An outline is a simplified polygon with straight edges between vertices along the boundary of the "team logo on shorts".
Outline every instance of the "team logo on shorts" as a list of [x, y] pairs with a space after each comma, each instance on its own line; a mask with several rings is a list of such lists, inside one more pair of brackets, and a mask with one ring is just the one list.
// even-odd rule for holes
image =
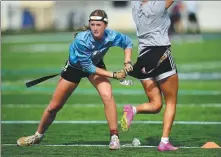
[[147, 72], [145, 67], [144, 66], [141, 70], [142, 73], [144, 74], [148, 74], [152, 72], [155, 68], [152, 69]]
[[146, 71], [145, 67], [144, 66], [141, 70], [142, 73], [144, 74], [148, 74]]
[[158, 63], [159, 64], [163, 62], [168, 56], [167, 52], [166, 54], [165, 52], [162, 57], [160, 59]]

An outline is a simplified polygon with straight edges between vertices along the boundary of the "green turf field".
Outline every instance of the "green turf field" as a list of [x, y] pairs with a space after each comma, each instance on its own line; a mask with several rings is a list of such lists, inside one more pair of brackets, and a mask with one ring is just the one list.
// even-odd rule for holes
[[[109, 143], [109, 131], [106, 122], [102, 103], [96, 91], [86, 79], [83, 79], [78, 88], [68, 101], [64, 107], [58, 114], [55, 122], [49, 129], [43, 141], [38, 145], [31, 147], [16, 147], [16, 140], [21, 136], [33, 134], [36, 130], [43, 111], [49, 101], [57, 83], [58, 77], [52, 79], [31, 88], [25, 88], [25, 82], [45, 75], [60, 72], [68, 56], [68, 47], [72, 40], [72, 33], [58, 33], [54, 34], [25, 35], [3, 36], [2, 41], [1, 63], [2, 67], [1, 72], [1, 107], [2, 111], [1, 118], [2, 122], [1, 127], [2, 132], [1, 137], [2, 156], [6, 157], [23, 156], [21, 157], [36, 156], [36, 157], [43, 156], [47, 157], [54, 156], [124, 156], [192, 156], [221, 156], [221, 149], [204, 149], [200, 148], [205, 142], [212, 141], [221, 146], [221, 42], [221, 38], [220, 34], [205, 34], [201, 36], [186, 36], [173, 38], [172, 52], [176, 61], [180, 80], [177, 113], [170, 139], [174, 145], [181, 148], [175, 152], [158, 152], [156, 148], [160, 140], [162, 128], [162, 121], [163, 109], [158, 115], [137, 115], [129, 132], [124, 133], [120, 130], [120, 137], [122, 146], [119, 151], [109, 151], [107, 146]], [[124, 104], [132, 104], [136, 105], [148, 101], [139, 82], [129, 77], [137, 83], [133, 86], [123, 86], [116, 80], [111, 80], [113, 87], [113, 91], [118, 107], [118, 111], [119, 119], [122, 115], [122, 109]], [[111, 48], [105, 58], [106, 67], [110, 70], [118, 70], [122, 68], [123, 64], [123, 51], [118, 48]], [[134, 63], [137, 55], [137, 43], [134, 33], [128, 33], [133, 38], [134, 48], [133, 61]], [[129, 147], [135, 137], [141, 141], [141, 147]]]

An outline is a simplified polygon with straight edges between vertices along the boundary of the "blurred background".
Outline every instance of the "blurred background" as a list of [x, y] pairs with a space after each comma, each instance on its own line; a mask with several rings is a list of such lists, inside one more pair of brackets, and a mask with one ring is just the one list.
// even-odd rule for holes
[[[25, 30], [30, 29], [37, 31], [51, 31], [49, 30], [64, 31], [71, 30], [75, 27], [87, 24], [89, 15], [94, 9], [101, 8], [106, 11], [109, 17], [109, 24], [110, 28], [120, 30], [130, 30], [134, 31], [134, 23], [131, 14], [130, 1], [57, 1], [12, 1], [3, 1], [1, 4], [1, 31], [13, 30], [14, 31], [21, 31]], [[194, 24], [194, 15], [196, 18], [196, 20], [200, 28], [203, 32], [208, 32], [221, 31], [221, 20], [217, 16], [221, 14], [220, 5], [221, 7], [221, 2], [217, 1], [177, 1], [169, 10], [172, 19], [175, 24], [180, 23], [176, 27], [174, 31], [183, 32], [188, 32], [189, 24], [192, 21]], [[189, 16], [190, 13], [194, 14], [191, 19]]]
[[[57, 123], [52, 125], [49, 129], [40, 151], [38, 147], [20, 149], [13, 145], [19, 137], [34, 134], [42, 113], [50, 100], [59, 78], [57, 77], [30, 88], [26, 88], [25, 82], [44, 76], [60, 72], [68, 58], [70, 44], [73, 40], [73, 32], [75, 28], [88, 24], [88, 16], [94, 9], [102, 9], [107, 12], [109, 19], [109, 28], [126, 33], [132, 40], [134, 45], [132, 62], [136, 62], [137, 52], [137, 39], [129, 1], [2, 1], [1, 6], [1, 103], [2, 112], [1, 116], [2, 134], [2, 156], [15, 156], [24, 155], [25, 151], [31, 156], [53, 156], [54, 152], [59, 152], [62, 157], [77, 154], [88, 156], [100, 156], [103, 152], [107, 156], [112, 154], [107, 153], [105, 147], [45, 147], [44, 144], [108, 144], [109, 132], [106, 123], [102, 102], [96, 91], [87, 79], [83, 79], [77, 89], [69, 99], [64, 107], [58, 114], [56, 118]], [[177, 146], [200, 147], [209, 140], [221, 145], [220, 135], [221, 125], [221, 11], [221, 1], [176, 1], [169, 10], [171, 20], [170, 35], [172, 46], [172, 52], [176, 62], [179, 75], [179, 89], [176, 122], [171, 135], [173, 144]], [[133, 137], [138, 137], [143, 145], [157, 146], [161, 135], [163, 111], [156, 115], [139, 115], [135, 117], [136, 122], [128, 133], [120, 133], [122, 144], [131, 142]], [[141, 84], [135, 79], [127, 77], [135, 81], [135, 85], [124, 87], [116, 80], [110, 79], [113, 86], [113, 92], [118, 108], [119, 119], [122, 115], [122, 106], [129, 103], [136, 105], [148, 101]], [[112, 47], [104, 58], [107, 69], [112, 71], [119, 70], [123, 67], [124, 53], [120, 48]], [[177, 153], [192, 156], [195, 152], [199, 156], [219, 156], [215, 150], [201, 151], [195, 149], [191, 151], [184, 150]], [[114, 155], [125, 156], [123, 153], [147, 156], [145, 148], [137, 149], [123, 149]], [[155, 148], [148, 148], [148, 155], [157, 156]]]

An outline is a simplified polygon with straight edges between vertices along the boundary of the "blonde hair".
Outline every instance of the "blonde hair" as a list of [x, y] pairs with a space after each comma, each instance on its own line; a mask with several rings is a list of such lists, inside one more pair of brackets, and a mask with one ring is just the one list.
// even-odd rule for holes
[[74, 39], [76, 37], [79, 32], [84, 31], [90, 30], [90, 29], [89, 25], [85, 25], [81, 27], [74, 28]]
[[[97, 9], [95, 10], [91, 13], [89, 17], [92, 16], [100, 16], [104, 18], [108, 19], [108, 17], [105, 11], [103, 10]], [[102, 21], [106, 24], [109, 22], [106, 21]]]

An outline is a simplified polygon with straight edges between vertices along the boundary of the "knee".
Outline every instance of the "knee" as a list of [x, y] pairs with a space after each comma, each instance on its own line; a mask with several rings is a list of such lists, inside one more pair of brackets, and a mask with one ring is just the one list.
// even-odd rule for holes
[[176, 103], [167, 103], [166, 101], [166, 108], [172, 108], [170, 109], [175, 108], [176, 108]]
[[62, 107], [62, 105], [59, 105], [61, 106], [51, 103], [50, 103], [47, 108], [47, 111], [52, 114], [56, 114]]
[[157, 114], [158, 112], [159, 114], [162, 108], [162, 104], [158, 104], [160, 105], [156, 105], [156, 108], [154, 113], [156, 113]]
[[107, 101], [111, 99], [112, 99], [113, 96], [111, 91], [105, 91], [101, 93], [100, 94], [100, 95], [102, 99], [102, 100], [106, 100]]
[[158, 112], [159, 114], [162, 108], [162, 104], [159, 104], [155, 105], [155, 107], [154, 113], [156, 113], [157, 114]]
[[157, 114], [158, 113], [161, 111], [162, 107], [162, 101], [157, 101], [152, 103], [154, 107], [153, 108], [153, 113]]

